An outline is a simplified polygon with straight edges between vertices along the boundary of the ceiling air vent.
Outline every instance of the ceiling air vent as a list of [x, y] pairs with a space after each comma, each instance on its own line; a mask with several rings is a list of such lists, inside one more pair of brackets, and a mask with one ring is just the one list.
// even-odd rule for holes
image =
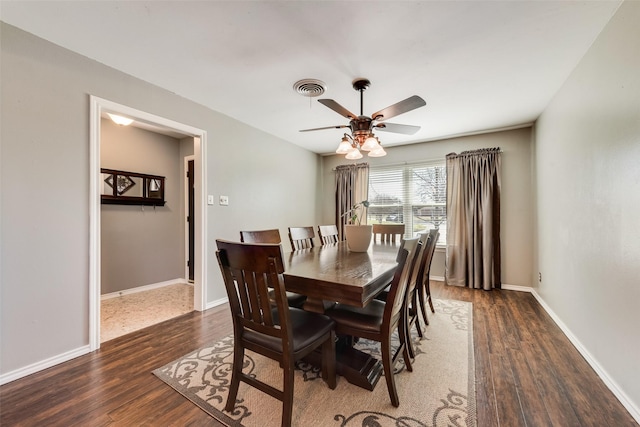
[[293, 88], [296, 92], [304, 96], [311, 97], [316, 97], [321, 95], [325, 93], [327, 87], [325, 83], [319, 80], [315, 79], [302, 79], [293, 84]]

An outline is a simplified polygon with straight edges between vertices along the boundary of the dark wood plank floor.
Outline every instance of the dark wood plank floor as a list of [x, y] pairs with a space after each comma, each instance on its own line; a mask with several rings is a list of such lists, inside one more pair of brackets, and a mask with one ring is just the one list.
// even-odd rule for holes
[[[231, 333], [232, 329], [227, 307], [223, 306], [202, 313], [194, 312], [105, 343], [100, 350], [0, 387], [0, 426], [168, 426], [214, 426], [218, 424], [197, 407], [152, 375], [151, 371], [209, 342]], [[490, 292], [448, 287], [439, 282], [432, 282], [432, 292], [435, 297], [469, 301], [474, 304], [474, 338], [476, 367], [478, 426], [637, 426], [632, 417], [617, 400], [533, 297], [529, 293], [495, 290]]]

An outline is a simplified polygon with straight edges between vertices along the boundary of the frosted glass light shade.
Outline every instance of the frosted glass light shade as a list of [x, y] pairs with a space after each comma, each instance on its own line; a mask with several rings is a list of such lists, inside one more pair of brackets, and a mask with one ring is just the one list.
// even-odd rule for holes
[[383, 146], [377, 146], [379, 147], [374, 150], [370, 151], [368, 155], [370, 157], [381, 157], [386, 156], [387, 153], [386, 152], [382, 147]]
[[356, 160], [362, 158], [363, 156], [358, 148], [352, 148], [349, 152], [345, 157], [347, 159], [352, 160]]
[[353, 148], [351, 144], [345, 136], [340, 143], [336, 151], [337, 154], [347, 154], [350, 150], [354, 149]]
[[361, 148], [362, 151], [371, 151], [375, 149], [379, 146], [377, 139], [372, 135], [370, 135], [365, 141]]

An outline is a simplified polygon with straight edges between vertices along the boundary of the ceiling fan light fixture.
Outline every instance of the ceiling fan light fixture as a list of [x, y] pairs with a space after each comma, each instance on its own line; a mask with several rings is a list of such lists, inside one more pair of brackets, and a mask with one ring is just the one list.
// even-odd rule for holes
[[[349, 125], [338, 125], [299, 130], [303, 132], [331, 129], [350, 128], [351, 135], [345, 133], [336, 151], [337, 154], [346, 154], [346, 158], [351, 160], [363, 158], [361, 151], [368, 151], [370, 157], [381, 157], [387, 155], [386, 151], [382, 148], [378, 139], [373, 133], [374, 128], [390, 132], [411, 135], [415, 134], [421, 127], [392, 123], [378, 123], [421, 107], [427, 104], [421, 97], [415, 95], [387, 107], [374, 113], [370, 116], [365, 116], [363, 106], [363, 93], [371, 84], [369, 80], [364, 78], [356, 78], [352, 83], [353, 88], [360, 93], [360, 114], [356, 115], [332, 99], [321, 99], [317, 101], [349, 120]], [[297, 92], [311, 96], [316, 96], [309, 93], [314, 91], [310, 88], [322, 82], [305, 79], [295, 83], [294, 88]]]
[[349, 153], [349, 151], [353, 149], [352, 145], [346, 134], [345, 135], [342, 139], [336, 151], [337, 154], [345, 154]]
[[372, 134], [370, 134], [365, 140], [361, 147], [362, 152], [363, 151], [371, 151], [379, 147], [379, 144], [377, 138]]
[[382, 147], [383, 146], [378, 145], [378, 148], [369, 152], [368, 156], [371, 157], [381, 157], [386, 156], [387, 153], [386, 152]]
[[359, 149], [357, 147], [353, 147], [345, 157], [346, 159], [353, 160], [357, 160], [362, 158], [363, 156]]

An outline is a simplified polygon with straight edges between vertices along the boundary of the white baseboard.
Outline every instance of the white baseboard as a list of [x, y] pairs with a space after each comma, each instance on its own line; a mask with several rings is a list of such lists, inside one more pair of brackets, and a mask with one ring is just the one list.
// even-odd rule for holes
[[[624, 393], [616, 382], [598, 362], [559, 317], [553, 311], [537, 292], [536, 288], [518, 285], [502, 284], [500, 289], [531, 293], [534, 297], [574, 346], [614, 395], [629, 412], [636, 421], [640, 424], [640, 410], [628, 396]], [[431, 280], [440, 280], [440, 277], [432, 277]]]
[[212, 308], [228, 303], [228, 298], [226, 297], [210, 302], [208, 302], [205, 308], [205, 310]]
[[530, 292], [556, 324], [602, 380], [609, 389], [629, 412], [636, 422], [640, 423], [640, 410], [630, 398], [624, 393], [615, 380], [613, 380], [607, 372], [591, 354], [567, 326], [555, 313], [538, 293], [535, 288], [513, 285], [506, 285], [502, 284], [502, 290], [509, 290]]
[[178, 284], [186, 284], [192, 286], [194, 285], [186, 279], [180, 278], [170, 280], [142, 286], [124, 290], [101, 295], [101, 300], [105, 300], [125, 295], [130, 294], [161, 288], [167, 286]]
[[80, 356], [87, 354], [91, 351], [89, 345], [88, 345], [63, 353], [41, 361], [35, 363], [4, 374], [0, 374], [0, 385], [2, 385], [51, 367], [63, 363]]
[[534, 288], [526, 286], [516, 285], [505, 284], [501, 284], [501, 289], [504, 290], [509, 290], [523, 292], [527, 292], [532, 293], [535, 291]]
[[[501, 289], [505, 290], [509, 290], [525, 292], [532, 292], [533, 288], [525, 286], [518, 285], [502, 284]], [[442, 282], [446, 281], [444, 280], [446, 279], [442, 276], [430, 276], [430, 280]]]

